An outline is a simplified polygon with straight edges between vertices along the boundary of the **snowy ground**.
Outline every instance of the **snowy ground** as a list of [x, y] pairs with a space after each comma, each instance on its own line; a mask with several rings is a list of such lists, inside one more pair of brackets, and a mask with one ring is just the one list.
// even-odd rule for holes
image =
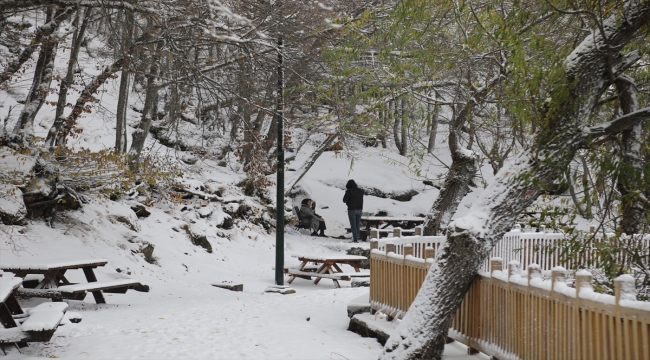
[[[151, 286], [150, 293], [105, 294], [108, 304], [96, 305], [91, 294], [83, 301], [69, 301], [70, 309], [84, 316], [80, 324], [68, 323], [59, 328], [50, 343], [33, 343], [20, 354], [14, 350], [4, 359], [11, 360], [33, 357], [75, 359], [319, 359], [376, 359], [382, 350], [380, 344], [372, 338], [363, 338], [346, 330], [349, 321], [346, 311], [349, 301], [369, 292], [367, 288], [350, 288], [348, 282], [342, 282], [343, 288], [335, 289], [332, 281], [324, 280], [317, 285], [299, 278], [291, 285], [298, 293], [290, 295], [265, 293], [264, 289], [273, 283], [274, 237], [260, 234], [257, 238], [240, 237], [216, 245], [214, 254], [210, 254], [186, 240], [175, 239], [167, 234], [169, 224], [161, 224], [160, 219], [165, 213], [155, 213], [141, 222], [141, 232], [155, 244], [160, 266], [149, 264], [112, 241], [121, 236], [119, 225], [98, 221], [94, 224], [103, 232], [96, 234], [96, 242], [89, 243], [71, 229], [65, 236], [60, 229], [51, 229], [39, 224], [29, 225], [29, 237], [17, 232], [7, 236], [7, 231], [20, 229], [5, 227], [0, 255], [1, 262], [54, 258], [106, 258], [109, 264], [96, 270], [99, 281], [123, 277], [133, 277]], [[348, 241], [304, 236], [291, 231], [287, 236], [287, 265], [293, 265], [299, 262], [289, 256], [294, 252], [334, 253], [350, 247]], [[211, 282], [225, 281], [244, 283], [244, 292], [233, 292], [210, 286]], [[471, 359], [480, 357], [463, 355], [463, 345], [453, 344], [446, 351], [449, 359]], [[68, 272], [70, 280], [84, 280], [81, 271]], [[87, 208], [82, 216], [104, 217], [93, 213], [93, 209]], [[31, 306], [43, 300], [32, 300], [22, 306]], [[116, 268], [131, 272], [130, 276], [117, 272]]]

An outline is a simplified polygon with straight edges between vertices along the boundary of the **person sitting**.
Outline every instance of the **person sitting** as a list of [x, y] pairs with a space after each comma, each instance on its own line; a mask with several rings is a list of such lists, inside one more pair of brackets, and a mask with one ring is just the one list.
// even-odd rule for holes
[[299, 217], [301, 222], [301, 227], [306, 228], [312, 229], [311, 236], [318, 236], [325, 237], [324, 231], [326, 228], [324, 220], [320, 215], [316, 214], [312, 206], [312, 199], [302, 199]]

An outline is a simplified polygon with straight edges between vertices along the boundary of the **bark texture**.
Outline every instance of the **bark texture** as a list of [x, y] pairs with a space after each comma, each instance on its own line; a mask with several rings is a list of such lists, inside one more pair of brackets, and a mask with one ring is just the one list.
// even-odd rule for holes
[[[620, 75], [629, 65], [622, 64], [623, 57], [617, 55], [623, 46], [631, 41], [635, 32], [650, 21], [650, 2], [628, 2], [623, 15], [616, 14], [605, 20], [602, 33], [596, 31], [585, 39], [566, 60], [566, 89], [568, 93], [550, 95], [557, 105], [556, 111], [548, 116], [548, 126], [537, 136], [536, 149], [518, 156], [512, 165], [499, 171], [495, 180], [472, 206], [469, 215], [454, 221], [448, 226], [447, 243], [436, 266], [432, 266], [414, 302], [405, 317], [387, 343], [380, 359], [441, 359], [447, 333], [454, 315], [476, 275], [477, 269], [495, 244], [514, 223], [518, 215], [540, 195], [539, 184], [549, 184], [560, 177], [577, 151], [592, 139], [591, 129], [585, 129], [581, 123], [594, 110], [601, 95], [613, 79], [608, 74]], [[599, 127], [610, 131], [624, 126], [617, 119]], [[627, 125], [627, 129], [635, 126], [633, 122]], [[631, 114], [623, 117], [632, 118]]]

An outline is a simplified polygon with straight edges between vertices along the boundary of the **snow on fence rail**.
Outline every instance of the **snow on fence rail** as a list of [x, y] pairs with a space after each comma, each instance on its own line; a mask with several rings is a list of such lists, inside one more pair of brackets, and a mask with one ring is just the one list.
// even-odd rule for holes
[[[530, 264], [522, 274], [519, 260], [509, 260], [507, 273], [501, 272], [503, 261], [495, 257], [490, 263], [490, 273], [481, 273], [470, 289], [455, 316], [449, 336], [471, 347], [500, 359], [650, 359], [650, 303], [635, 301], [634, 278], [627, 274], [616, 279], [615, 296], [594, 293], [591, 284], [591, 274], [584, 270], [576, 272], [576, 288], [569, 288], [564, 281], [564, 268], [554, 267], [549, 281], [542, 280], [540, 265]], [[416, 229], [417, 236], [403, 238], [399, 229], [395, 229], [395, 239], [376, 240], [378, 233], [371, 232], [371, 267], [370, 304], [373, 312], [380, 311], [394, 318], [402, 318], [415, 298], [440, 247], [446, 239], [440, 236], [422, 237], [420, 229]], [[518, 254], [525, 259], [537, 259], [534, 251], [527, 252], [527, 246], [544, 245], [559, 238], [512, 232], [508, 233], [511, 242], [492, 252], [503, 255]], [[557, 258], [551, 258], [543, 264], [550, 266], [557, 263]], [[508, 259], [516, 256], [501, 256]], [[587, 253], [583, 257], [594, 256]]]
[[[489, 258], [500, 257], [506, 263], [512, 260], [516, 260], [523, 264], [538, 264], [543, 271], [548, 271], [557, 266], [563, 266], [568, 269], [575, 270], [586, 267], [598, 267], [601, 259], [600, 245], [607, 239], [612, 239], [613, 234], [596, 234], [592, 237], [585, 240], [578, 250], [568, 248], [569, 244], [562, 233], [554, 233], [546, 232], [543, 227], [540, 232], [530, 232], [522, 231], [520, 226], [516, 225], [510, 232], [504, 234], [503, 238], [493, 249]], [[387, 243], [395, 244], [397, 254], [403, 254], [402, 248], [407, 244], [413, 245], [413, 256], [423, 258], [425, 247], [432, 247], [436, 256], [447, 239], [443, 236], [422, 236], [423, 227], [419, 226], [415, 228], [415, 236], [403, 236], [400, 228], [393, 229], [393, 238], [385, 238], [378, 241], [377, 249], [384, 251]], [[650, 235], [635, 235], [623, 237], [620, 246], [633, 247], [646, 254], [650, 263]], [[627, 263], [626, 258], [631, 255], [623, 251], [618, 253], [610, 254], [615, 262], [620, 264]], [[485, 260], [480, 271], [489, 272], [489, 261]], [[371, 228], [370, 239], [379, 239], [379, 233]]]

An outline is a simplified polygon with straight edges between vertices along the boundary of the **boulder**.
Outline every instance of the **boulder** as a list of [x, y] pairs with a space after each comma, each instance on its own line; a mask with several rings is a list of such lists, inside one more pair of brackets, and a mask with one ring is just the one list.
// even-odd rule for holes
[[0, 221], [6, 225], [25, 225], [26, 223], [27, 209], [23, 200], [22, 192], [18, 187], [11, 185], [6, 185], [0, 185]]
[[134, 212], [138, 218], [144, 218], [148, 217], [151, 213], [147, 210], [145, 206], [141, 204], [134, 204], [136, 205], [132, 205], [131, 208]]

